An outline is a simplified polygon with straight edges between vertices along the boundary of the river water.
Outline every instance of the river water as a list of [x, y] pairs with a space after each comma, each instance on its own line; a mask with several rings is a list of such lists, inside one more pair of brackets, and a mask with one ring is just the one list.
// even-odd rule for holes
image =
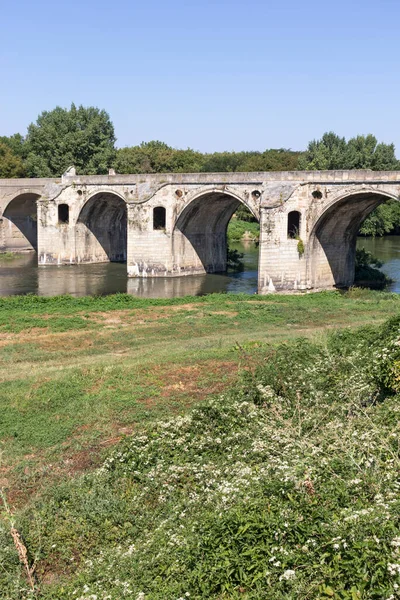
[[388, 236], [380, 238], [358, 238], [357, 245], [358, 248], [363, 248], [371, 253], [377, 258], [381, 260], [384, 264], [381, 269], [384, 272], [393, 280], [393, 283], [388, 286], [387, 290], [397, 293], [400, 293], [400, 236]]
[[189, 295], [203, 295], [216, 292], [257, 293], [258, 248], [253, 244], [235, 244], [234, 248], [243, 253], [244, 271], [240, 273], [216, 274], [167, 278], [126, 278], [126, 264], [114, 263], [90, 264], [84, 265], [42, 266], [38, 267], [36, 254], [27, 254], [12, 258], [0, 257], [0, 296], [31, 293], [44, 296], [67, 294], [75, 296], [96, 295], [104, 295], [120, 292], [147, 297], [173, 297]]
[[[237, 244], [233, 247], [243, 253], [245, 269], [242, 273], [215, 274], [170, 278], [128, 279], [126, 275], [126, 265], [117, 263], [62, 266], [36, 266], [36, 254], [28, 254], [9, 259], [0, 256], [0, 295], [25, 294], [30, 293], [46, 296], [69, 294], [74, 296], [95, 295], [103, 295], [120, 292], [147, 297], [172, 297], [188, 295], [203, 295], [215, 292], [257, 293], [258, 248], [254, 245]], [[389, 290], [400, 294], [400, 236], [388, 236], [383, 238], [358, 238], [358, 247], [363, 247], [385, 263], [382, 270], [395, 281], [389, 286]]]

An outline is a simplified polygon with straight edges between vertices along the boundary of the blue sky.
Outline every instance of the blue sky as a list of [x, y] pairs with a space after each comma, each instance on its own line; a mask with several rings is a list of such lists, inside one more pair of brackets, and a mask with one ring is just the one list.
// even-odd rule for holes
[[191, 147], [202, 151], [263, 149], [272, 147], [305, 148], [308, 141], [329, 130], [348, 137], [361, 133], [374, 133], [380, 141], [394, 142], [400, 156], [399, 101], [400, 75], [399, 71], [400, 47], [399, 37], [400, 4], [399, 0], [339, 0], [335, 2], [282, 0], [197, 0], [144, 1], [126, 0], [17, 1], [13, 3], [3, 2], [0, 23], [0, 135], [23, 133], [40, 112], [72, 103], [97, 106], [108, 111], [115, 126], [118, 146], [132, 145], [153, 139], [160, 139], [175, 147]]

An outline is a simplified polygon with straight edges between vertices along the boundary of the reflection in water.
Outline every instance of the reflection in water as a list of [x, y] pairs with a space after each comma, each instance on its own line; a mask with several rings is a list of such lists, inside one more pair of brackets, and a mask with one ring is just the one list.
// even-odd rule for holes
[[363, 248], [371, 253], [377, 258], [383, 262], [384, 264], [381, 270], [394, 280], [393, 284], [388, 286], [388, 290], [396, 293], [400, 293], [400, 236], [387, 236], [380, 238], [358, 238], [357, 243], [357, 248]]
[[[244, 253], [245, 270], [241, 273], [216, 274], [170, 278], [142, 278], [128, 279], [126, 275], [126, 264], [112, 263], [63, 266], [42, 266], [38, 268], [36, 262], [36, 254], [26, 254], [10, 260], [0, 257], [0, 295], [25, 294], [30, 293], [47, 296], [69, 294], [74, 296], [101, 295], [123, 292], [145, 297], [174, 297], [188, 295], [203, 295], [216, 292], [256, 293], [257, 287], [258, 247], [252, 246], [236, 244], [234, 248]], [[395, 281], [388, 289], [400, 294], [400, 236], [389, 236], [382, 238], [358, 238], [357, 247], [363, 247], [385, 263], [382, 270]]]
[[188, 295], [203, 295], [216, 292], [257, 293], [258, 248], [253, 245], [244, 247], [238, 243], [234, 248], [244, 253], [245, 270], [241, 273], [217, 274], [168, 278], [126, 278], [126, 264], [114, 263], [57, 266], [53, 265], [36, 267], [37, 254], [27, 254], [9, 260], [0, 256], [0, 295], [24, 294], [31, 293], [46, 296], [69, 294], [74, 296], [103, 295], [122, 292], [145, 297], [174, 297]]

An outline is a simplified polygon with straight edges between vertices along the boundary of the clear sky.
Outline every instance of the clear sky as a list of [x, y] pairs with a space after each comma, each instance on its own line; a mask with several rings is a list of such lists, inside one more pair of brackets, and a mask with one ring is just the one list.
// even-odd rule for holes
[[157, 139], [176, 147], [190, 147], [203, 151], [279, 148], [304, 149], [310, 140], [329, 130], [348, 137], [361, 133], [374, 133], [380, 141], [394, 142], [400, 156], [399, 102], [400, 82], [400, 0], [263, 0], [141, 0], [68, 0], [17, 0], [9, 2], [2, 1], [0, 23], [0, 135], [23, 133], [40, 112], [72, 103], [97, 106], [106, 109], [114, 123], [119, 147]]

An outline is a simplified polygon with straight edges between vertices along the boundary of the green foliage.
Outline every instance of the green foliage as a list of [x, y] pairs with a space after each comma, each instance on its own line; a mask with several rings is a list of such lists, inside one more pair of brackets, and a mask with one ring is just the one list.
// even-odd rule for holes
[[15, 155], [21, 158], [26, 158], [26, 151], [25, 140], [23, 136], [18, 133], [8, 137], [6, 136], [0, 136], [0, 143], [3, 143], [7, 145]]
[[58, 107], [49, 112], [45, 111], [39, 115], [36, 124], [32, 123], [28, 128], [28, 132], [25, 143], [27, 155], [26, 162], [26, 169], [29, 176], [34, 177], [41, 177], [60, 176], [69, 166], [74, 165], [80, 174], [106, 174], [114, 159], [115, 153], [114, 147], [115, 139], [114, 128], [107, 113], [103, 110], [93, 107], [76, 106], [71, 104], [70, 110]]
[[139, 146], [127, 147], [117, 150], [114, 166], [118, 173], [152, 173], [175, 172], [198, 172], [202, 170], [203, 154], [190, 149], [184, 150], [177, 150], [160, 141], [150, 141]]
[[[41, 599], [96, 598], [115, 600], [127, 596], [142, 600], [163, 600], [167, 598], [271, 600], [321, 598], [377, 600], [396, 596], [400, 584], [399, 411], [400, 316], [380, 327], [334, 333], [325, 346], [304, 340], [264, 350], [264, 359], [255, 371], [244, 370], [240, 383], [228, 393], [210, 399], [187, 414], [148, 424], [118, 445], [97, 472], [64, 482], [53, 488], [17, 516], [17, 523], [32, 557], [56, 571], [57, 575], [41, 586]], [[2, 552], [6, 557], [0, 582], [10, 581], [16, 567], [10, 540], [4, 538]]]
[[299, 170], [320, 170], [345, 169], [346, 157], [346, 140], [331, 132], [323, 133], [321, 140], [312, 140], [308, 145], [307, 151], [299, 158]]
[[240, 204], [235, 213], [235, 217], [239, 220], [248, 222], [257, 223], [258, 221], [257, 219], [244, 204]]
[[238, 242], [245, 238], [252, 241], [258, 241], [259, 237], [260, 231], [259, 223], [257, 221], [253, 222], [245, 221], [235, 217], [231, 219], [228, 225], [227, 233], [228, 243]]
[[392, 281], [386, 274], [378, 269], [383, 266], [383, 262], [372, 255], [373, 254], [362, 248], [356, 250], [355, 269], [355, 284], [367, 287], [372, 287], [376, 289], [383, 289]]
[[1, 141], [0, 142], [0, 178], [9, 178], [22, 177], [25, 175], [23, 162], [20, 157], [13, 153], [9, 145]]
[[362, 224], [359, 233], [366, 236], [382, 236], [388, 233], [398, 233], [400, 230], [400, 202], [392, 200], [394, 201], [389, 201], [377, 207], [365, 220]]
[[382, 267], [384, 263], [377, 258], [372, 255], [372, 253], [364, 249], [365, 248], [361, 248], [356, 250], [356, 268], [361, 268], [370, 266], [378, 268]]
[[273, 149], [262, 152], [253, 151], [243, 152], [219, 152], [204, 155], [204, 163], [202, 171], [209, 172], [232, 172], [271, 171], [296, 170], [300, 153], [284, 149], [276, 150]]
[[298, 169], [299, 160], [303, 153], [282, 148], [280, 149], [274, 149], [266, 150], [262, 153], [254, 152], [244, 160], [239, 170], [246, 172], [257, 171], [294, 171]]
[[360, 135], [348, 141], [346, 152], [345, 168], [354, 169], [389, 170], [399, 170], [399, 162], [396, 157], [394, 144], [390, 144], [378, 143], [375, 136], [369, 134], [365, 136]]
[[233, 271], [238, 272], [242, 272], [244, 269], [244, 265], [243, 260], [244, 254], [235, 249], [228, 247], [227, 250], [227, 269]]
[[305, 246], [303, 240], [300, 238], [295, 238], [298, 239], [297, 247], [297, 251], [299, 255], [299, 257], [303, 256], [305, 251]]
[[173, 148], [160, 141], [153, 141], [132, 147], [127, 147], [117, 150], [117, 155], [113, 165], [118, 173], [151, 173], [174, 172], [203, 172], [266, 171], [296, 170], [300, 153], [285, 149], [275, 150], [267, 150], [263, 153], [254, 151], [246, 152], [218, 152], [210, 154], [203, 154], [192, 149], [182, 150]]
[[376, 137], [370, 134], [366, 135], [360, 135], [348, 141], [332, 132], [329, 132], [324, 134], [320, 140], [314, 140], [309, 143], [307, 150], [299, 159], [299, 169], [308, 170], [345, 169], [396, 170], [400, 168], [400, 164], [395, 155], [395, 149], [393, 144], [378, 143]]

